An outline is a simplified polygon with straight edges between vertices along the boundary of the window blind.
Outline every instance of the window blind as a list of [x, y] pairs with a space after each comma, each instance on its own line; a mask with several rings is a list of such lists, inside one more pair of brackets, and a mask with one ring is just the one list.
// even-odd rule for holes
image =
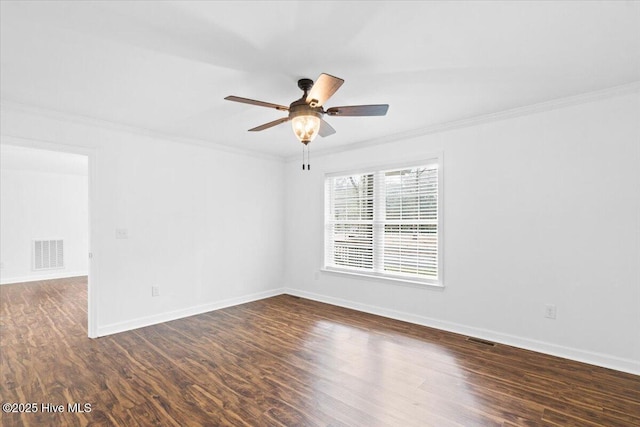
[[384, 170], [340, 176], [327, 177], [325, 181], [325, 268], [350, 271], [381, 276], [388, 276], [435, 283], [439, 283], [440, 276], [439, 231], [439, 187], [438, 164], [432, 163], [423, 166]]
[[385, 198], [384, 237], [381, 250], [384, 254], [384, 271], [388, 272], [437, 278], [438, 217], [437, 180], [437, 168], [430, 169], [423, 167], [385, 172]]
[[330, 194], [330, 218], [328, 222], [330, 245], [328, 245], [328, 257], [330, 264], [355, 269], [374, 269], [374, 238], [373, 234], [374, 206], [373, 188], [374, 190], [374, 178], [372, 174], [335, 177], [328, 182], [328, 190]]

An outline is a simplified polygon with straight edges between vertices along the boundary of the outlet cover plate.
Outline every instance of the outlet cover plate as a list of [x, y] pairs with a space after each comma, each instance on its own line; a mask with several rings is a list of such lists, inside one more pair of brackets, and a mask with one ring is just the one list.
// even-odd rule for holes
[[546, 306], [545, 304], [545, 310], [544, 317], [547, 318], [552, 319], [556, 319], [557, 311], [557, 309], [555, 305], [551, 304], [547, 304]]

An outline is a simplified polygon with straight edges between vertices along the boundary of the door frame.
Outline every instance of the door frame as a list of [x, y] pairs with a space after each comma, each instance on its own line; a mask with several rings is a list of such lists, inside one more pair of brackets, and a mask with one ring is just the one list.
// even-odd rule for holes
[[0, 144], [5, 145], [81, 155], [86, 156], [88, 160], [87, 164], [88, 196], [88, 276], [87, 299], [87, 330], [89, 338], [98, 338], [97, 332], [98, 306], [97, 302], [98, 292], [98, 287], [97, 270], [95, 260], [95, 253], [92, 246], [92, 236], [95, 229], [95, 212], [93, 208], [96, 204], [96, 167], [97, 149], [89, 147], [64, 144], [50, 141], [31, 139], [1, 134]]

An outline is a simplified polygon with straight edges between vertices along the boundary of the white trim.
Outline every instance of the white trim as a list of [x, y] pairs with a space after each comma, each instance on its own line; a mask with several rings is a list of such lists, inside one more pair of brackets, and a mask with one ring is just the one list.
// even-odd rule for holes
[[59, 142], [42, 139], [35, 139], [12, 135], [2, 132], [0, 135], [2, 139], [1, 145], [6, 145], [44, 150], [59, 152], [63, 152], [73, 154], [84, 155], [88, 157], [95, 152], [95, 148], [91, 147], [61, 143]]
[[[322, 257], [320, 270], [328, 273], [345, 274], [370, 279], [379, 279], [391, 284], [409, 285], [410, 286], [444, 288], [444, 170], [444, 151], [437, 151], [421, 157], [421, 160], [412, 159], [405, 162], [383, 163], [369, 163], [356, 166], [347, 170], [341, 169], [330, 170], [324, 174], [323, 181], [324, 194], [323, 211], [324, 215], [323, 222], [324, 232]], [[378, 203], [377, 200], [381, 197], [379, 177], [386, 172], [396, 170], [424, 166], [431, 167], [438, 170], [438, 180], [437, 233], [438, 237], [437, 248], [437, 268], [438, 274], [437, 279], [389, 274], [381, 271], [351, 269], [328, 265], [327, 258], [327, 218], [329, 214], [330, 197], [327, 193], [329, 189], [327, 183], [329, 179], [337, 177], [357, 175], [373, 174], [376, 180], [374, 184], [374, 207]], [[375, 226], [382, 223], [374, 212], [374, 218], [372, 222], [374, 229], [373, 234], [375, 239], [376, 233]], [[377, 252], [374, 248], [374, 258], [378, 256]], [[378, 265], [374, 259], [374, 267]], [[374, 247], [377, 247], [374, 240]]]
[[406, 161], [396, 161], [392, 163], [384, 163], [368, 162], [350, 169], [331, 169], [324, 174], [325, 179], [327, 178], [379, 172], [384, 172], [392, 170], [425, 166], [436, 166], [439, 170], [443, 168], [444, 151], [437, 151], [421, 156], [421, 160], [415, 160], [415, 155], [413, 155]]
[[247, 303], [284, 294], [284, 287], [261, 292], [239, 297], [232, 298], [173, 311], [139, 318], [123, 322], [116, 323], [99, 327], [97, 331], [98, 336], [105, 336], [166, 322], [201, 314], [229, 307]]
[[418, 280], [414, 280], [410, 277], [405, 278], [388, 274], [380, 274], [365, 272], [367, 271], [360, 272], [353, 270], [342, 269], [334, 267], [323, 267], [319, 270], [324, 273], [349, 276], [370, 281], [375, 280], [382, 282], [388, 282], [394, 284], [404, 285], [413, 287], [434, 290], [444, 290], [445, 286], [441, 284]]
[[[58, 121], [75, 123], [81, 125], [90, 126], [112, 131], [122, 132], [174, 142], [199, 146], [211, 149], [263, 159], [280, 161], [284, 161], [284, 157], [260, 152], [252, 149], [244, 149], [217, 142], [159, 132], [148, 129], [95, 118], [38, 107], [11, 101], [0, 99], [0, 110], [19, 112], [52, 119]], [[7, 134], [2, 135], [12, 136]]]
[[71, 271], [67, 272], [61, 271], [54, 272], [45, 274], [36, 274], [27, 276], [9, 277], [10, 278], [2, 277], [0, 280], [0, 285], [4, 285], [20, 283], [33, 282], [47, 280], [60, 279], [73, 277], [86, 276], [88, 275], [88, 271]]
[[483, 339], [519, 348], [590, 364], [623, 372], [640, 375], [640, 362], [632, 360], [558, 345], [535, 340], [526, 339], [485, 329], [477, 328], [403, 312], [299, 290], [284, 287], [271, 290], [214, 302], [174, 311], [112, 324], [97, 328], [97, 336], [105, 336], [204, 313], [268, 298], [280, 295], [291, 295], [367, 313], [459, 334]]
[[506, 345], [598, 366], [632, 374], [640, 375], [640, 361], [612, 356], [600, 353], [592, 352], [531, 339], [523, 338], [486, 329], [469, 326], [385, 308], [327, 296], [285, 287], [285, 293], [291, 295], [359, 311], [423, 326], [429, 327], [445, 331], [478, 338]]
[[[448, 122], [435, 124], [424, 127], [382, 136], [377, 138], [358, 141], [331, 148], [314, 149], [314, 154], [316, 158], [329, 155], [356, 150], [398, 141], [410, 139], [426, 135], [471, 127], [497, 121], [545, 112], [577, 105], [584, 104], [618, 96], [628, 95], [640, 91], [640, 81], [630, 83], [605, 89], [533, 104]], [[286, 156], [286, 162], [298, 159], [297, 155]]]
[[92, 247], [92, 236], [96, 234], [97, 230], [95, 216], [95, 211], [91, 206], [96, 206], [98, 201], [97, 180], [97, 165], [96, 150], [88, 150], [87, 156], [88, 160], [88, 228], [88, 245], [87, 249], [88, 265], [89, 272], [88, 276], [87, 293], [87, 329], [89, 338], [97, 338], [98, 316], [98, 285], [99, 281], [98, 276], [97, 266], [94, 260], [94, 253]]
[[[368, 140], [363, 140], [337, 147], [315, 150], [315, 157], [324, 156], [421, 136], [474, 126], [491, 122], [533, 114], [629, 94], [640, 91], [640, 81], [604, 89], [556, 99], [496, 112], [471, 117], [391, 134]], [[61, 121], [71, 122], [98, 127], [109, 130], [116, 130], [178, 142], [196, 145], [265, 159], [291, 161], [299, 159], [298, 155], [281, 156], [262, 153], [255, 150], [247, 150], [216, 142], [179, 136], [104, 120], [32, 106], [0, 98], [0, 110], [4, 109], [28, 113]]]

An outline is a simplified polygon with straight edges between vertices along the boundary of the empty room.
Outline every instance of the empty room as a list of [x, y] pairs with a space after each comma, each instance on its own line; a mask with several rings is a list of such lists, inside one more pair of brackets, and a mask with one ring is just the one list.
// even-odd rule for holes
[[0, 0], [0, 426], [586, 426], [639, 426], [640, 416], [640, 1], [12, 1]]

